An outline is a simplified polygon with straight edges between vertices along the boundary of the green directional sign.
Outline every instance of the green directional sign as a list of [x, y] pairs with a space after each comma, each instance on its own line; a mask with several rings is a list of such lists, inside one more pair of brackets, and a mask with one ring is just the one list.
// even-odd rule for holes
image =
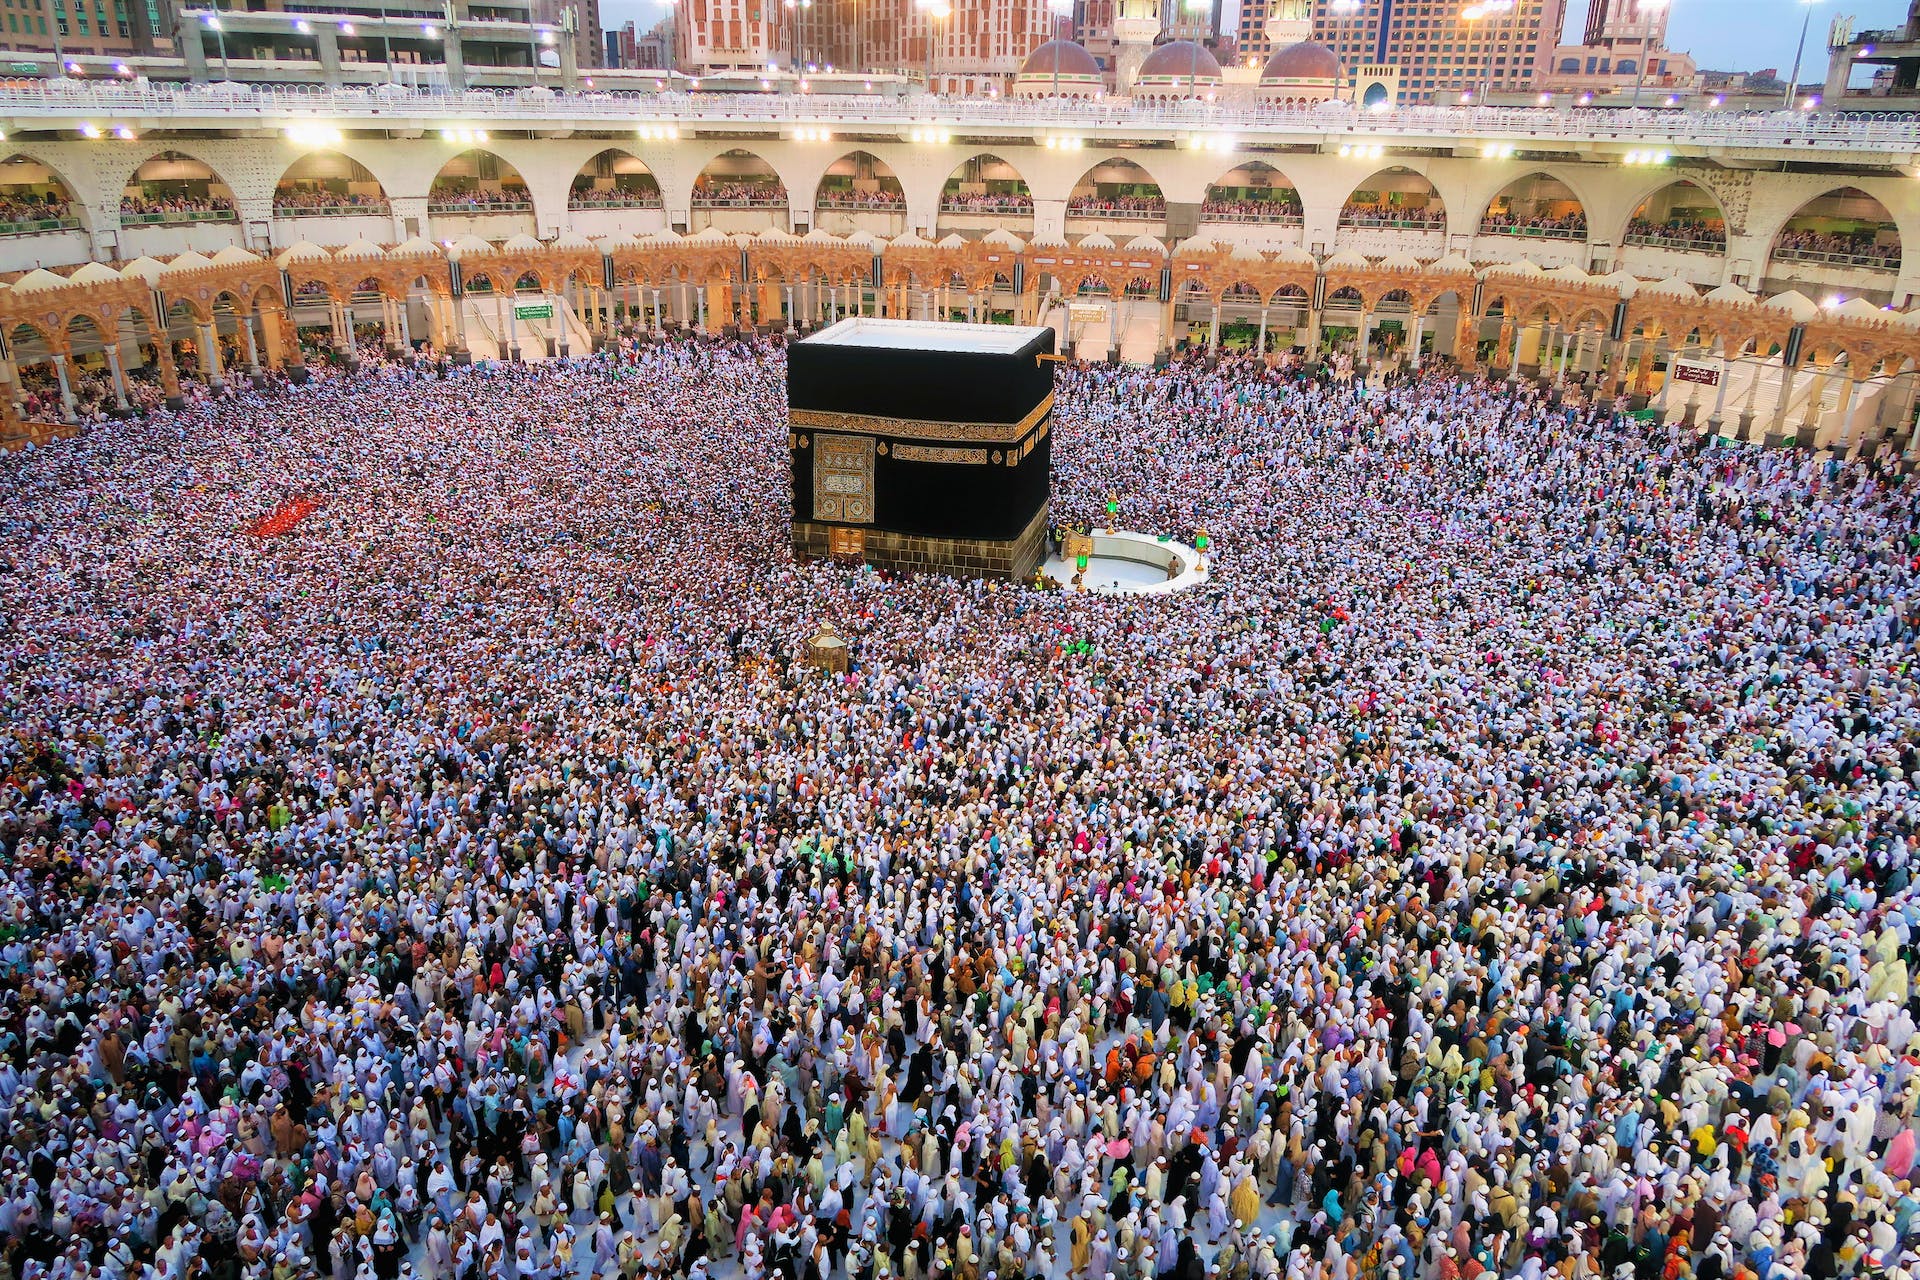
[[539, 304], [516, 304], [514, 310], [515, 318], [522, 320], [550, 320], [553, 316], [553, 307], [551, 303], [541, 303]]

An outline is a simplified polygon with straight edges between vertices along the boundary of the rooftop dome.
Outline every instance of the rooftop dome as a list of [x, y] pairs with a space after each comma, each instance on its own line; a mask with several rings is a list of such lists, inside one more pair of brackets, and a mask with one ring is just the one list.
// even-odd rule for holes
[[1032, 52], [1023, 64], [1019, 73], [1021, 77], [1052, 78], [1056, 73], [1062, 77], [1101, 77], [1101, 71], [1095, 58], [1079, 43], [1065, 39], [1055, 39], [1043, 43]]
[[36, 268], [14, 282], [13, 290], [20, 293], [39, 292], [63, 287], [68, 284], [68, 279], [41, 268]]
[[1221, 74], [1220, 65], [1211, 53], [1192, 41], [1180, 40], [1158, 46], [1145, 59], [1139, 68], [1135, 82], [1151, 80], [1181, 81], [1194, 79], [1219, 81]]
[[1336, 54], [1326, 46], [1311, 42], [1302, 42], [1278, 49], [1266, 62], [1261, 78], [1263, 84], [1279, 82], [1288, 83], [1304, 81], [1337, 83], [1342, 77], [1342, 67]]

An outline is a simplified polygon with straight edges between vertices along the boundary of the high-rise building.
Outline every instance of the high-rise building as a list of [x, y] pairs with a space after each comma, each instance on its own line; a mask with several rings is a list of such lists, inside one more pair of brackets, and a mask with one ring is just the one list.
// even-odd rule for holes
[[1636, 94], [1641, 96], [1691, 92], [1699, 86], [1693, 58], [1665, 49], [1667, 4], [1642, 0], [1592, 0], [1581, 45], [1559, 45], [1538, 87], [1549, 92], [1626, 98], [1630, 104]]
[[928, 79], [942, 93], [1006, 92], [1027, 56], [1055, 33], [1066, 35], [1067, 20], [1056, 19], [1045, 0], [971, 0], [943, 5], [925, 5], [912, 0], [813, 0], [810, 5], [781, 10], [792, 18], [778, 33], [771, 61], [852, 70], [895, 72]]
[[675, 38], [675, 66], [694, 75], [717, 71], [764, 69], [783, 49], [783, 10], [775, 0], [680, 0], [676, 7]]
[[171, 0], [22, 0], [6, 8], [5, 47], [25, 52], [55, 53], [64, 58], [82, 56], [154, 55], [172, 51], [175, 10]]
[[619, 28], [606, 30], [604, 34], [605, 48], [605, 65], [610, 68], [627, 68], [635, 66], [637, 37], [636, 23], [628, 21]]
[[1345, 67], [1367, 65], [1397, 68], [1400, 74], [1398, 100], [1403, 103], [1453, 101], [1463, 95], [1499, 94], [1527, 90], [1549, 69], [1565, 13], [1565, 0], [1514, 0], [1509, 8], [1438, 0], [1361, 0], [1356, 4], [1314, 0], [1312, 40], [1333, 49]]
[[1236, 36], [1237, 50], [1242, 60], [1251, 59], [1250, 65], [1262, 64], [1277, 50], [1312, 39], [1313, 29], [1312, 0], [1241, 0]]
[[1241, 56], [1257, 59], [1263, 62], [1273, 51], [1271, 42], [1266, 32], [1266, 20], [1273, 0], [1241, 0], [1236, 34], [1237, 46]]
[[550, 26], [563, 33], [570, 33], [578, 66], [586, 68], [603, 66], [605, 49], [600, 16], [600, 0], [532, 0], [533, 21]]
[[1597, 46], [1618, 42], [1646, 41], [1658, 46], [1665, 37], [1669, 5], [1663, 3], [1647, 4], [1640, 0], [1591, 0], [1587, 16], [1583, 41], [1584, 45]]

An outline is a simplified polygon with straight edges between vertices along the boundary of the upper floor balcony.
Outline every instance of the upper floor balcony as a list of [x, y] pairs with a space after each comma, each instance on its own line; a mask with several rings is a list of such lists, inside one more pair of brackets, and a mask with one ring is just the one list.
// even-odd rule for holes
[[1784, 157], [1874, 153], [1901, 164], [1920, 152], [1920, 125], [1914, 116], [1831, 115], [1812, 111], [1741, 112], [1710, 110], [1459, 107], [1415, 107], [1370, 111], [1220, 105], [1198, 102], [1051, 102], [1031, 99], [858, 95], [557, 92], [547, 89], [447, 92], [384, 85], [373, 89], [138, 85], [124, 82], [54, 81], [11, 85], [0, 90], [0, 127], [11, 133], [113, 128], [223, 130], [289, 127], [310, 120], [348, 129], [437, 130], [460, 126], [526, 130], [550, 136], [664, 125], [716, 136], [763, 136], [803, 124], [913, 142], [932, 129], [1074, 146], [1138, 138], [1217, 150], [1230, 148], [1237, 137], [1327, 147], [1362, 135], [1372, 143], [1431, 149], [1478, 149], [1488, 140], [1566, 144], [1602, 157], [1654, 149], [1677, 158], [1731, 152]]

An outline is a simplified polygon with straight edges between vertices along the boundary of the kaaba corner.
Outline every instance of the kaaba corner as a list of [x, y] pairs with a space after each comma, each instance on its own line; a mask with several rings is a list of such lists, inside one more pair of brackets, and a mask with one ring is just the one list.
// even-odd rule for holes
[[788, 380], [794, 553], [801, 560], [844, 555], [887, 569], [1018, 579], [1029, 577], [1044, 558], [1048, 519], [1056, 332], [1051, 328], [859, 318], [843, 320], [789, 347]]

